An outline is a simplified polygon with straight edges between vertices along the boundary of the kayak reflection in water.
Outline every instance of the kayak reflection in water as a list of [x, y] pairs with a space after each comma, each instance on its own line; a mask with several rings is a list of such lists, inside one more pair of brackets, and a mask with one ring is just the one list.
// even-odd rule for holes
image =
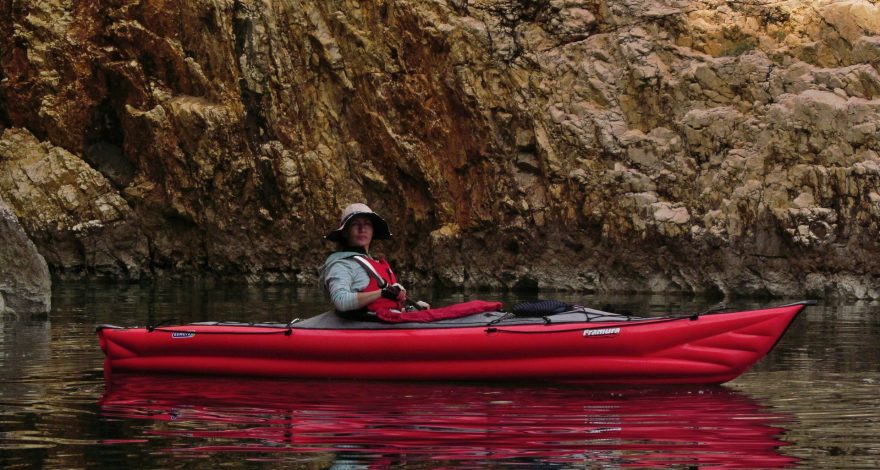
[[[337, 465], [350, 464], [352, 468], [383, 468], [408, 463], [420, 468], [443, 462], [451, 466], [523, 464], [546, 467], [598, 466], [652, 468], [664, 467], [737, 468], [785, 468], [797, 465], [799, 459], [782, 452], [787, 443], [780, 438], [792, 418], [766, 406], [742, 392], [722, 387], [589, 388], [570, 386], [417, 383], [411, 382], [321, 381], [164, 376], [128, 376], [121, 373], [110, 380], [100, 405], [103, 417], [122, 420], [131, 440], [163, 438], [160, 446], [176, 456], [207, 457], [222, 452], [247, 453], [294, 463], [313, 462], [325, 455]], [[160, 451], [149, 458], [166, 459]]]
[[[384, 259], [373, 258], [370, 254], [371, 243], [375, 240], [385, 240], [393, 237], [385, 220], [363, 203], [355, 203], [347, 206], [342, 213], [339, 227], [327, 234], [324, 238], [337, 243], [337, 251], [329, 255], [319, 270], [319, 279], [335, 308], [340, 314], [353, 319], [365, 319], [372, 316], [368, 312], [404, 312], [407, 301], [407, 291], [398, 281], [389, 263]], [[422, 304], [419, 309], [428, 308], [428, 304]]]

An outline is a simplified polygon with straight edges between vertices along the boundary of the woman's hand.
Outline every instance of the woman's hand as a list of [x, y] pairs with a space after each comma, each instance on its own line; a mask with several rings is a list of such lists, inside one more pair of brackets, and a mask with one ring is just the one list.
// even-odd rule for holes
[[402, 302], [406, 300], [406, 290], [403, 286], [398, 283], [387, 285], [387, 286], [381, 290], [381, 296], [388, 299], [392, 300], [396, 300]]
[[401, 302], [402, 303], [406, 301], [407, 296], [407, 292], [406, 290], [402, 285], [395, 283], [394, 285], [399, 287], [400, 291], [397, 300]]

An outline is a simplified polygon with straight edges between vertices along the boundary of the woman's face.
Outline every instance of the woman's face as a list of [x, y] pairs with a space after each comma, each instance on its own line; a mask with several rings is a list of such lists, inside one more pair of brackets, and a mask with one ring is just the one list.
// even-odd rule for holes
[[368, 251], [373, 235], [373, 225], [371, 220], [368, 216], [360, 215], [352, 218], [347, 227], [346, 232], [346, 240], [349, 247], [361, 247]]

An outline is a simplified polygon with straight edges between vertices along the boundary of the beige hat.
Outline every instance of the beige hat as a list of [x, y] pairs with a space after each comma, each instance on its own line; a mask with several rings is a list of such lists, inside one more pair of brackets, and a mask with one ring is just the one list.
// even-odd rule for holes
[[372, 220], [374, 229], [373, 240], [391, 239], [392, 235], [389, 230], [387, 223], [379, 215], [374, 212], [366, 205], [362, 203], [355, 203], [347, 206], [342, 213], [340, 220], [340, 226], [336, 229], [328, 233], [324, 238], [331, 241], [340, 242], [344, 240], [344, 233], [347, 226], [353, 217], [360, 215], [366, 215]]

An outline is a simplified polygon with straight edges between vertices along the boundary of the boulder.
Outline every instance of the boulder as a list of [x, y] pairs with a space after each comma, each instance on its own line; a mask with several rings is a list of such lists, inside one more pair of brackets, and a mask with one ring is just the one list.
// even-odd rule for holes
[[4, 200], [0, 196], [0, 314], [48, 313], [51, 307], [51, 279], [46, 261], [40, 254], [19, 223], [18, 219]]

